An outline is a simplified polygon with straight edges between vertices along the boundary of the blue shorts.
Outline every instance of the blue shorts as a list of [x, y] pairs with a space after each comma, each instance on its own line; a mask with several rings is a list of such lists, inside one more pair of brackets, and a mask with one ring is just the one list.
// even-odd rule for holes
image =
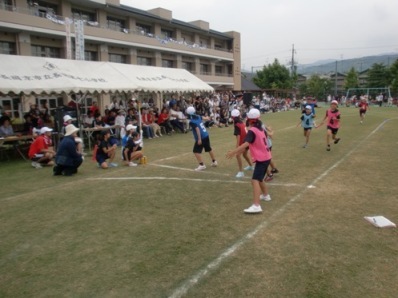
[[267, 169], [271, 161], [271, 159], [266, 161], [260, 162], [256, 161], [255, 163], [255, 167], [253, 173], [252, 180], [254, 180], [263, 181], [267, 172]]
[[106, 158], [103, 156], [102, 155], [100, 156], [97, 155], [96, 158], [96, 160], [101, 167], [102, 163], [106, 162], [107, 158]]

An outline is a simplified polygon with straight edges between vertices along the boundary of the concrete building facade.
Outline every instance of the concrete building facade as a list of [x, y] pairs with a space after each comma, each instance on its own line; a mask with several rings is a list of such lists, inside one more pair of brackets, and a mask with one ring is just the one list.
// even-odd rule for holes
[[[220, 32], [210, 29], [210, 24], [202, 20], [195, 20], [191, 22], [183, 22], [172, 17], [172, 11], [162, 8], [157, 8], [146, 11], [120, 4], [120, 0], [44, 0], [0, 0], [0, 53], [4, 54], [98, 61], [107, 61], [111, 62], [185, 69], [218, 90], [241, 90], [241, 46], [240, 33], [234, 31]], [[45, 95], [41, 96], [24, 95], [22, 102], [27, 105], [33, 102], [40, 104], [47, 102], [52, 109], [68, 101], [68, 95], [60, 94], [52, 96]], [[4, 96], [0, 97], [0, 105], [9, 107], [14, 112], [18, 101], [17, 97]], [[103, 106], [110, 102], [110, 96], [102, 94], [88, 97], [97, 97]], [[26, 111], [26, 106], [21, 109]]]

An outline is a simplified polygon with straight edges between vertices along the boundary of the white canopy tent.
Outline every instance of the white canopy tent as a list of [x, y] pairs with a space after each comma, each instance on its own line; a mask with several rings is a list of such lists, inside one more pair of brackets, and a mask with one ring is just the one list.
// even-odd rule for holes
[[104, 62], [82, 61], [49, 58], [8, 55], [0, 55], [0, 94], [27, 94], [80, 93], [94, 93], [135, 92], [139, 91], [160, 92], [213, 92], [213, 88], [186, 70], [123, 64]]

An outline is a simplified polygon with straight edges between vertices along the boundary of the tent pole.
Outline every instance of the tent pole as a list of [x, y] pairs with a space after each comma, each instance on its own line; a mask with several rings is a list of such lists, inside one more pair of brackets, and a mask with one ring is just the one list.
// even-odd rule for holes
[[[82, 139], [82, 140], [84, 139], [81, 120], [80, 117], [80, 105], [83, 99], [86, 104], [86, 98], [88, 94], [88, 92], [85, 92], [83, 96], [81, 96], [77, 102], [76, 108], [77, 114], [77, 118], [79, 125], [79, 135]], [[90, 142], [91, 142], [91, 140], [87, 140]]]

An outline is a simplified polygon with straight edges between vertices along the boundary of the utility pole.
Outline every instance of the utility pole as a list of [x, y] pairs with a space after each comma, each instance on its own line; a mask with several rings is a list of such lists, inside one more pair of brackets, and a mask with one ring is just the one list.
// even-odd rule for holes
[[294, 56], [295, 52], [294, 47], [294, 43], [292, 46], [292, 53], [291, 68], [291, 75], [294, 76], [295, 74], [295, 63]]
[[336, 59], [335, 66], [335, 90], [334, 94], [336, 98], [337, 96], [337, 61]]

